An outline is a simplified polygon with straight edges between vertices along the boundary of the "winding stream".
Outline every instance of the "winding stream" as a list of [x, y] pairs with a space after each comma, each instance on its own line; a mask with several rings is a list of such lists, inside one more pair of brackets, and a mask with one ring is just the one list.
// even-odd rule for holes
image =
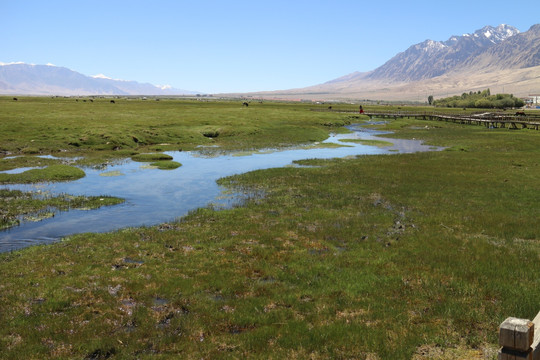
[[[144, 167], [144, 163], [127, 160], [118, 164], [111, 165], [104, 169], [85, 168], [86, 176], [79, 180], [68, 182], [25, 185], [4, 185], [0, 187], [30, 191], [42, 190], [53, 194], [64, 193], [75, 195], [110, 195], [126, 199], [124, 204], [106, 207], [95, 210], [81, 210], [59, 211], [54, 217], [37, 222], [24, 222], [20, 225], [0, 232], [0, 252], [10, 251], [36, 244], [51, 243], [71, 234], [89, 232], [106, 232], [122, 228], [154, 225], [170, 221], [183, 216], [192, 210], [212, 204], [219, 206], [229, 206], [238, 201], [236, 196], [224, 196], [223, 189], [217, 185], [216, 180], [223, 177], [259, 169], [288, 166], [295, 160], [314, 158], [335, 158], [359, 155], [401, 153], [441, 150], [424, 144], [418, 140], [387, 139], [377, 136], [385, 133], [366, 129], [358, 125], [348, 127], [353, 133], [332, 136], [324, 142], [339, 143], [348, 147], [328, 148], [299, 148], [249, 154], [234, 154], [205, 156], [198, 152], [167, 152], [176, 161], [182, 163], [181, 167], [174, 170], [161, 170]], [[344, 139], [387, 140], [395, 145], [381, 148], [354, 143], [343, 143], [338, 140]]]

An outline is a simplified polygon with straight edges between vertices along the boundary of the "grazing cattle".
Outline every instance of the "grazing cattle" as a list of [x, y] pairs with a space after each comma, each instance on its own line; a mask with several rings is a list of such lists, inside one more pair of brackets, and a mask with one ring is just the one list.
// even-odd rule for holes
[[14, 101], [18, 101], [18, 98], [14, 97], [13, 99]]
[[519, 111], [514, 114], [517, 116], [526, 116], [526, 113], [522, 111]]
[[244, 106], [248, 107], [249, 106], [248, 102], [243, 102], [242, 106]]
[[116, 102], [113, 100], [109, 100], [111, 101], [109, 102], [114, 104]]
[[332, 106], [328, 106], [328, 110], [332, 110]]

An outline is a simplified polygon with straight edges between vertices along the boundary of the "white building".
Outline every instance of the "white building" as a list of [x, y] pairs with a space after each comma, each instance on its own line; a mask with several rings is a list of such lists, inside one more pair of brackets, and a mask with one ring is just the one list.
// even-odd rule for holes
[[529, 94], [528, 96], [533, 105], [540, 105], [540, 94]]

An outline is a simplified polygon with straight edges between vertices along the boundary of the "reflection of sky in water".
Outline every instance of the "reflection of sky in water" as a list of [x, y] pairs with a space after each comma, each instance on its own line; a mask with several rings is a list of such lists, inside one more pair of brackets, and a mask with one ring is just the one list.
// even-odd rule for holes
[[43, 168], [44, 167], [22, 167], [20, 168], [16, 168], [16, 169], [0, 171], [0, 173], [13, 174], [21, 173], [27, 171], [27, 170]]
[[[238, 156], [234, 154], [214, 156], [202, 156], [198, 153], [186, 152], [166, 152], [183, 165], [175, 170], [162, 170], [147, 168], [142, 163], [129, 160], [101, 169], [85, 168], [86, 177], [70, 182], [44, 184], [0, 186], [4, 188], [47, 191], [54, 194], [63, 193], [75, 195], [110, 195], [126, 199], [124, 204], [89, 211], [77, 210], [56, 213], [55, 217], [38, 222], [26, 222], [17, 227], [0, 232], [0, 252], [12, 250], [34, 244], [50, 242], [73, 233], [94, 232], [104, 232], [122, 228], [163, 223], [185, 215], [191, 210], [211, 204], [226, 205], [228, 201], [221, 198], [222, 190], [215, 182], [218, 178], [260, 169], [288, 166], [295, 160], [314, 158], [333, 158], [360, 155], [393, 153], [396, 149], [402, 152], [426, 151], [432, 149], [416, 140], [407, 140], [388, 139], [395, 146], [380, 148], [353, 143], [340, 143], [348, 147], [317, 149], [295, 149]], [[331, 137], [327, 141], [336, 142], [341, 138], [372, 139], [383, 139], [375, 136], [376, 132], [352, 126], [353, 134], [340, 135]], [[101, 176], [109, 172], [121, 173], [119, 176]]]

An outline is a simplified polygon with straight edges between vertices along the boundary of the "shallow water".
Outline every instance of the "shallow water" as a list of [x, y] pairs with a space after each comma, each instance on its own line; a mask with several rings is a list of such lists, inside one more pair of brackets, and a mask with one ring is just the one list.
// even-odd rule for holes
[[[16, 227], [0, 232], [0, 252], [10, 251], [36, 244], [51, 243], [71, 234], [89, 232], [105, 232], [127, 227], [154, 225], [170, 221], [185, 215], [191, 210], [210, 205], [227, 207], [239, 201], [239, 196], [224, 196], [223, 189], [216, 184], [216, 180], [223, 177], [259, 169], [288, 166], [295, 160], [315, 158], [338, 158], [357, 155], [404, 153], [435, 150], [430, 146], [424, 145], [418, 140], [386, 139], [376, 135], [383, 133], [351, 125], [352, 134], [332, 136], [324, 142], [339, 143], [348, 147], [308, 149], [297, 148], [286, 150], [267, 151], [252, 154], [240, 153], [231, 153], [224, 155], [205, 156], [198, 152], [167, 152], [176, 161], [182, 163], [182, 167], [172, 170], [161, 170], [150, 168], [143, 163], [128, 160], [102, 168], [84, 168], [86, 177], [72, 182], [0, 186], [4, 188], [49, 192], [53, 194], [63, 193], [90, 196], [109, 195], [124, 198], [126, 203], [93, 210], [76, 210], [57, 212], [54, 217], [37, 222], [26, 222]], [[385, 140], [395, 145], [382, 148], [338, 141], [343, 138]], [[211, 153], [217, 149], [206, 150]]]

